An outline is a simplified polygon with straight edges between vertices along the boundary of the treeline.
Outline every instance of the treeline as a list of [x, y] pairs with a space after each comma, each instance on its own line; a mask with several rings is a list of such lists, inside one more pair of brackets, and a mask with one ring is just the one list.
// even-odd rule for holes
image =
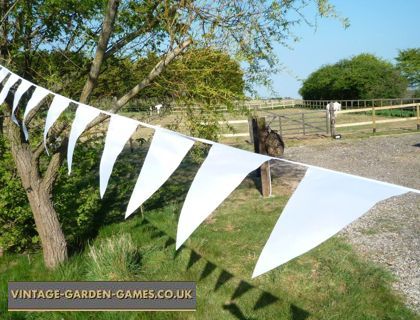
[[[173, 100], [185, 102], [189, 100], [198, 101], [205, 103], [225, 103], [233, 100], [242, 99], [244, 95], [244, 85], [243, 73], [238, 62], [234, 61], [229, 55], [219, 50], [208, 48], [196, 48], [190, 50], [170, 64], [161, 75], [138, 95], [137, 99]], [[24, 76], [28, 79], [55, 92], [73, 99], [77, 101], [85, 83], [91, 64], [91, 58], [82, 52], [60, 51], [37, 51], [31, 57], [31, 67]], [[129, 90], [142, 81], [159, 61], [159, 57], [155, 53], [151, 53], [147, 56], [134, 61], [127, 57], [121, 58], [114, 56], [110, 57], [105, 61], [95, 88], [92, 94], [91, 100], [98, 100], [113, 97], [118, 97]], [[15, 61], [16, 69], [26, 69], [21, 67], [26, 61]]]
[[345, 100], [384, 98], [400, 98], [408, 95], [413, 96], [420, 96], [419, 84], [420, 64], [420, 48], [400, 51], [398, 56], [396, 66], [371, 54], [361, 54], [351, 58], [341, 60], [336, 63], [323, 66], [311, 74], [304, 82], [299, 92], [305, 100], [328, 100], [332, 99]]

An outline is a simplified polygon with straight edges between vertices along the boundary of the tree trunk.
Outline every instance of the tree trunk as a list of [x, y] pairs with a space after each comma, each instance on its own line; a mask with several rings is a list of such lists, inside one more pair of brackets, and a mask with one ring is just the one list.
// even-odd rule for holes
[[39, 183], [39, 181], [32, 181], [30, 188], [26, 190], [31, 209], [34, 216], [36, 227], [40, 237], [43, 251], [44, 262], [47, 268], [54, 268], [66, 260], [67, 260], [67, 244], [58, 219], [58, 216], [54, 208], [51, 200], [51, 196], [43, 185], [43, 183]]
[[31, 150], [29, 144], [23, 141], [20, 129], [7, 118], [6, 125], [11, 145], [11, 151], [20, 177], [28, 198], [33, 214], [37, 230], [40, 237], [43, 253], [44, 261], [47, 268], [54, 268], [67, 259], [67, 248], [66, 241], [59, 222], [57, 213], [53, 207], [51, 189], [44, 182], [39, 173], [37, 166], [34, 164]]

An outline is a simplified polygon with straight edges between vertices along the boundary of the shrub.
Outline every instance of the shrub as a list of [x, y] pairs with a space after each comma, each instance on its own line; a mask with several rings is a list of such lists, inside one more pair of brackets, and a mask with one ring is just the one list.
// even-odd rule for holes
[[401, 75], [397, 68], [390, 63], [374, 56], [370, 54], [361, 54], [350, 59], [344, 59], [332, 65], [323, 66], [311, 74], [303, 83], [303, 85], [299, 92], [305, 100], [313, 100], [328, 99], [326, 100], [339, 99], [343, 100], [350, 99], [398, 98], [403, 96], [407, 87], [407, 82]]
[[31, 249], [38, 246], [39, 238], [35, 229], [35, 223], [28, 202], [27, 198], [16, 169], [11, 155], [8, 151], [8, 146], [4, 138], [0, 133], [0, 225], [0, 248], [4, 251], [12, 251], [21, 252], [27, 249]]

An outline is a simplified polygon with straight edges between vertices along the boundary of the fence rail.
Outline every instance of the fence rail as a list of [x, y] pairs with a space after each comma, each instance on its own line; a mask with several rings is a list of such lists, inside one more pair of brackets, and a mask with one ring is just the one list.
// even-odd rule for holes
[[[355, 100], [313, 100], [291, 99], [265, 99], [238, 101], [234, 103], [233, 107], [228, 107], [224, 105], [219, 105], [214, 108], [219, 112], [226, 112], [232, 109], [237, 110], [259, 111], [290, 108], [319, 109], [325, 109], [327, 104], [332, 101], [336, 101], [341, 104], [342, 110], [366, 108], [374, 106], [378, 107], [396, 105], [402, 105], [410, 103], [420, 103], [420, 98], [400, 98], [396, 99], [377, 99]], [[124, 110], [130, 112], [149, 112], [153, 111], [153, 105], [162, 104], [173, 112], [185, 112], [186, 108], [197, 109], [201, 109], [202, 105], [198, 102], [194, 104], [194, 102], [187, 106], [181, 103], [174, 101], [160, 101], [156, 99], [139, 99], [130, 103]]]
[[[373, 106], [369, 108], [365, 108], [348, 110], [335, 111], [335, 115], [342, 114], [347, 114], [365, 112], [371, 112], [371, 121], [353, 122], [340, 124], [336, 124], [334, 118], [334, 128], [344, 128], [362, 126], [371, 125], [372, 132], [375, 133], [377, 129], [377, 124], [393, 123], [402, 122], [412, 121], [416, 121], [417, 130], [420, 130], [420, 103], [411, 103], [395, 106], [389, 106], [377, 107]], [[407, 109], [409, 108], [415, 108], [415, 116], [409, 117], [403, 117], [392, 119], [377, 119], [377, 111], [401, 109]]]
[[413, 103], [420, 103], [420, 98], [406, 98], [388, 99], [382, 98], [384, 99], [377, 99], [355, 100], [300, 100], [301, 104], [300, 107], [312, 109], [325, 109], [327, 104], [332, 101], [335, 101], [341, 104], [342, 110], [356, 109], [376, 107], [382, 107], [402, 105]]
[[[265, 117], [267, 125], [272, 129], [276, 130], [283, 136], [307, 135], [318, 134], [328, 134], [329, 130], [329, 126], [326, 111], [322, 110], [323, 111], [317, 111], [299, 112], [291, 114], [279, 114], [267, 112]], [[229, 121], [219, 121], [219, 124], [225, 124], [229, 125], [240, 124], [249, 124], [249, 120], [233, 120]], [[249, 132], [239, 132], [237, 133], [230, 133], [222, 134], [223, 137], [246, 137], [250, 135]]]
[[[403, 122], [415, 122], [418, 130], [420, 130], [420, 103], [406, 103], [408, 104], [383, 106], [378, 107], [374, 106], [363, 108], [350, 109], [338, 111], [334, 111], [332, 115], [323, 110], [301, 112], [282, 114], [270, 112], [265, 112], [267, 124], [273, 129], [277, 130], [282, 136], [311, 135], [320, 135], [336, 134], [336, 129], [343, 128], [348, 128], [366, 126], [371, 126], [371, 130], [375, 133], [379, 125]], [[362, 114], [366, 113], [371, 119], [367, 121], [363, 121], [363, 114], [349, 122], [343, 123], [336, 123], [338, 118], [339, 122], [352, 118], [340, 117], [336, 118], [337, 115]], [[395, 110], [402, 109], [400, 118], [394, 115], [392, 119], [383, 119], [383, 115], [377, 113], [389, 110]], [[238, 125], [248, 124], [248, 120], [232, 120], [228, 121], [220, 121], [219, 124]], [[223, 137], [245, 137], [249, 136], [249, 132], [239, 132], [237, 133], [230, 133], [222, 134]], [[413, 111], [408, 113], [404, 111], [406, 116], [404, 116], [403, 110], [412, 109]]]

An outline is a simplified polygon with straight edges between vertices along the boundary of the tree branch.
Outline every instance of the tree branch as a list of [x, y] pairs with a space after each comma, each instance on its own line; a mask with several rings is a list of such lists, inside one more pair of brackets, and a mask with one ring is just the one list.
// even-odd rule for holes
[[100, 73], [100, 69], [104, 59], [109, 40], [113, 32], [114, 23], [117, 15], [118, 7], [120, 0], [109, 0], [101, 32], [99, 38], [94, 60], [93, 60], [89, 74], [88, 78], [82, 92], [79, 100], [83, 103], [87, 103], [88, 99], [96, 85]]
[[19, 0], [16, 0], [8, 9], [7, 11], [2, 18], [2, 20], [0, 22], [0, 26], [2, 25], [7, 18], [9, 14], [13, 9], [15, 7]]
[[[113, 113], [117, 113], [121, 108], [139, 93], [143, 89], [151, 84], [165, 69], [168, 64], [169, 64], [178, 56], [190, 45], [192, 44], [192, 39], [187, 39], [178, 47], [172, 50], [161, 59], [149, 73], [147, 77], [134, 87], [127, 93], [119, 99], [109, 111]], [[86, 132], [104, 121], [108, 116], [102, 114], [96, 119], [90, 123], [86, 129]]]
[[57, 177], [59, 172], [59, 169], [64, 159], [66, 152], [65, 154], [64, 150], [67, 145], [67, 138], [65, 138], [66, 140], [61, 145], [59, 151], [58, 149], [56, 153], [54, 153], [43, 176], [42, 183], [49, 195], [50, 193], [51, 195], [52, 188]]
[[105, 59], [112, 55], [119, 50], [135, 39], [143, 33], [144, 33], [144, 30], [140, 29], [137, 30], [132, 32], [128, 34], [120, 39], [110, 48], [106, 51], [104, 57]]
[[183, 52], [186, 48], [192, 44], [192, 39], [186, 39], [181, 45], [176, 48], [172, 50], [161, 60], [160, 60], [150, 72], [146, 78], [142, 80], [139, 84], [134, 87], [117, 101], [114, 106], [110, 111], [112, 112], [116, 112], [119, 110], [135, 96], [143, 89], [151, 84], [154, 79], [158, 77], [173, 60]]

